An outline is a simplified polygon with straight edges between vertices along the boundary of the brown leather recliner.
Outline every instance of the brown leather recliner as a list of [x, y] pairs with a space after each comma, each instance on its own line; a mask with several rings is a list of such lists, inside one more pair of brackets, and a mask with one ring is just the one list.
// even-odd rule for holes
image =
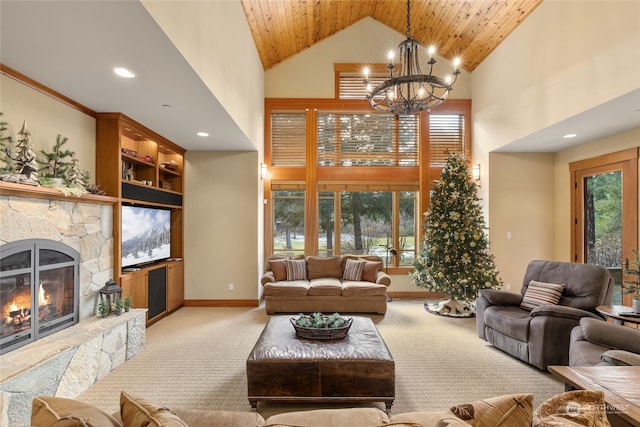
[[572, 330], [569, 354], [569, 366], [579, 366], [606, 365], [622, 366], [627, 365], [640, 366], [640, 330], [625, 326], [583, 317], [578, 326]]
[[[570, 334], [573, 328], [578, 325], [581, 318], [588, 317], [602, 320], [595, 310], [597, 306], [610, 304], [613, 287], [613, 282], [607, 269], [598, 265], [539, 260], [530, 262], [525, 273], [520, 294], [507, 291], [487, 289], [481, 290], [476, 304], [477, 326], [478, 336], [498, 348], [542, 370], [546, 370], [549, 365], [568, 365], [569, 357]], [[564, 289], [557, 305], [541, 305], [529, 311], [520, 307], [531, 280], [545, 283], [564, 284]]]

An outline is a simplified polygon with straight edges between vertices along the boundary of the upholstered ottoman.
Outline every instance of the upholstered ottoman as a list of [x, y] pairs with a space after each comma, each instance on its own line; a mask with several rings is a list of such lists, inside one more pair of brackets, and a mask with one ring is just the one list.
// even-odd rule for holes
[[298, 338], [288, 316], [271, 316], [268, 321], [261, 335], [247, 359], [248, 400], [253, 408], [257, 408], [258, 401], [323, 401], [344, 402], [363, 401], [384, 402], [388, 413], [395, 399], [395, 363], [385, 343], [371, 319], [364, 317], [353, 317], [353, 323], [346, 338], [335, 340], [310, 340]]

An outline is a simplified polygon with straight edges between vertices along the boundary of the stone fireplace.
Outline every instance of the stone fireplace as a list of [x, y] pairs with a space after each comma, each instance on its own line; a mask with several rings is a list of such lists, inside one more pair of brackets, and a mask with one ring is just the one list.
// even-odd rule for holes
[[[120, 316], [111, 315], [104, 319], [96, 316], [98, 292], [106, 282], [114, 278], [113, 217], [117, 199], [105, 196], [64, 197], [59, 190], [27, 187], [0, 182], [0, 323], [0, 341], [2, 349], [0, 356], [0, 425], [14, 426], [29, 425], [32, 399], [36, 396], [53, 396], [74, 398], [117, 367], [144, 349], [146, 326], [146, 309], [134, 309]], [[17, 339], [9, 344], [9, 338]]]
[[27, 239], [0, 246], [0, 314], [2, 321], [0, 325], [0, 355], [72, 325], [78, 323], [78, 282], [80, 254], [69, 246], [59, 242], [42, 239]]

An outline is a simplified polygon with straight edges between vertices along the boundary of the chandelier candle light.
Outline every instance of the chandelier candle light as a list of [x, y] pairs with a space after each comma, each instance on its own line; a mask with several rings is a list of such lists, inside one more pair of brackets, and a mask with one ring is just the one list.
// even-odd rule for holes
[[372, 107], [379, 110], [396, 114], [415, 114], [421, 111], [430, 109], [444, 102], [448, 97], [459, 74], [460, 58], [454, 59], [452, 75], [443, 78], [433, 74], [433, 68], [436, 61], [434, 57], [435, 47], [431, 46], [428, 51], [429, 55], [429, 74], [423, 74], [420, 68], [418, 52], [419, 43], [410, 36], [410, 0], [407, 0], [407, 39], [398, 46], [400, 62], [396, 70], [393, 51], [390, 52], [387, 68], [390, 74], [390, 78], [373, 88], [369, 78], [369, 69], [365, 68], [363, 72], [367, 95], [367, 99]]

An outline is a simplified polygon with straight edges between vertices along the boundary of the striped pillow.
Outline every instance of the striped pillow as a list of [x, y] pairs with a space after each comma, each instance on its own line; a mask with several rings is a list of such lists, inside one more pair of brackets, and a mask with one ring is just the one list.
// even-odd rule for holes
[[287, 281], [302, 280], [307, 280], [306, 269], [306, 260], [302, 259], [303, 260], [296, 260], [286, 259], [286, 267]]
[[529, 284], [522, 301], [520, 305], [521, 308], [527, 310], [532, 310], [537, 307], [543, 305], [554, 305], [558, 304], [564, 288], [564, 284], [556, 284], [540, 282], [532, 280]]
[[354, 281], [360, 281], [361, 279], [365, 264], [365, 260], [359, 260], [347, 259], [344, 270], [343, 275], [343, 280]]

